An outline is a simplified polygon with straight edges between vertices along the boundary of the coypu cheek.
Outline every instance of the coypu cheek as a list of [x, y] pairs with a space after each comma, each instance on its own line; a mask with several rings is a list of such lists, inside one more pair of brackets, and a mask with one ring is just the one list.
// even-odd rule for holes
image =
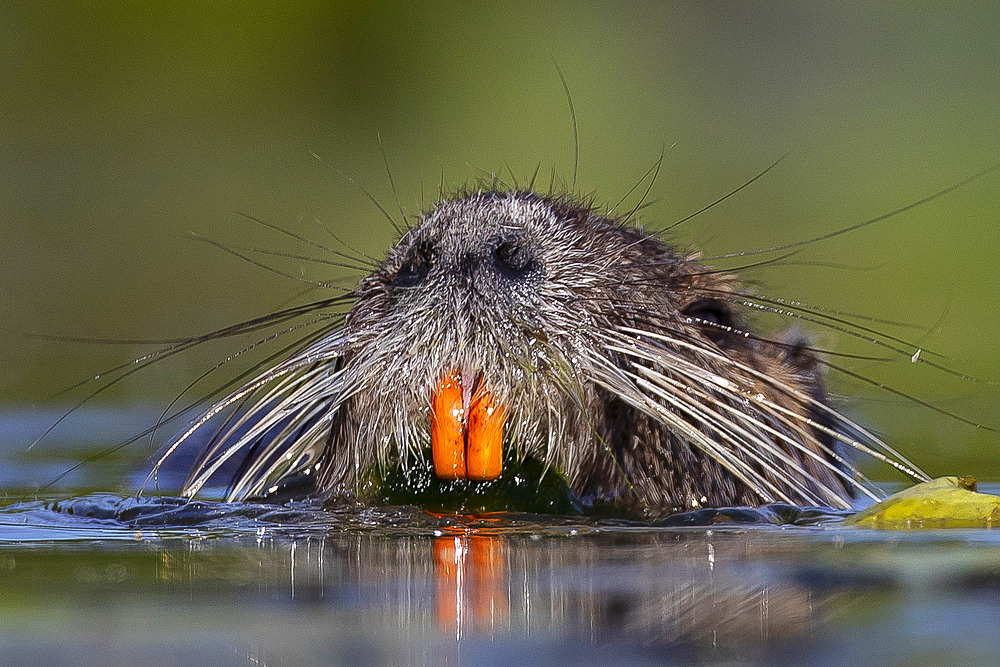
[[476, 481], [490, 481], [499, 477], [502, 471], [502, 440], [506, 409], [480, 382], [473, 393], [471, 386], [463, 385], [462, 375], [456, 371], [443, 374], [431, 400], [431, 433], [432, 455], [436, 477], [443, 479], [468, 479]]

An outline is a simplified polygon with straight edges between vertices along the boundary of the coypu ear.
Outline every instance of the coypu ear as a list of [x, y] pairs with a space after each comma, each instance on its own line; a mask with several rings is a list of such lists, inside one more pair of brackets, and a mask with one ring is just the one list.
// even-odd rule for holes
[[781, 347], [785, 363], [799, 374], [819, 378], [822, 370], [816, 353], [812, 347], [813, 341], [804, 333], [793, 327], [782, 332], [774, 339]]
[[[821, 362], [820, 356], [813, 346], [814, 342], [809, 336], [794, 326], [783, 331], [773, 338], [774, 352], [795, 375], [802, 381], [810, 394], [816, 399], [822, 402], [826, 401], [825, 368]], [[821, 413], [812, 415], [823, 423], [829, 422], [829, 418]]]

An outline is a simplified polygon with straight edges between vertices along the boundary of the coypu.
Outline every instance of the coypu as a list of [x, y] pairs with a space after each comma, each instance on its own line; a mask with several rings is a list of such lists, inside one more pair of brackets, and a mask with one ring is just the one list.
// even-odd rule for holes
[[213, 405], [166, 449], [150, 476], [196, 433], [213, 432], [181, 491], [186, 497], [198, 493], [212, 476], [239, 462], [226, 495], [232, 500], [266, 497], [296, 480], [295, 494], [325, 497], [352, 496], [371, 470], [395, 465], [405, 469], [431, 469], [442, 479], [492, 480], [508, 459], [534, 459], [559, 472], [574, 493], [587, 504], [675, 511], [706, 506], [755, 505], [774, 502], [847, 508], [858, 491], [871, 493], [845, 451], [864, 450], [919, 479], [924, 475], [867, 431], [826, 405], [822, 363], [804, 336], [793, 330], [766, 339], [746, 329], [745, 304], [734, 275], [709, 268], [694, 255], [681, 253], [623, 218], [610, 217], [570, 196], [544, 196], [529, 190], [487, 188], [444, 198], [403, 233], [384, 260], [344, 298], [328, 300], [291, 313], [323, 312], [350, 305], [317, 335]]

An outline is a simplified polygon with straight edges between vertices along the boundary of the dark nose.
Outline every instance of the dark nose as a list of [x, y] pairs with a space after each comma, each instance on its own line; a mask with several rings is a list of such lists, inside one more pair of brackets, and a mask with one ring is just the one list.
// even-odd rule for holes
[[492, 246], [491, 258], [494, 270], [506, 279], [514, 281], [525, 281], [540, 268], [535, 254], [526, 242], [518, 238], [500, 239]]

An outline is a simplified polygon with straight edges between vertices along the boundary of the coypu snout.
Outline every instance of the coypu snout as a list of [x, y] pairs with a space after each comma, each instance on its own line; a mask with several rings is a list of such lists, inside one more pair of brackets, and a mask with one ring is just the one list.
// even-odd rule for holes
[[[507, 408], [487, 387], [489, 382], [479, 371], [450, 369], [442, 374], [432, 395], [430, 412], [432, 457], [435, 474], [441, 479], [468, 479], [476, 481], [491, 481], [499, 477], [502, 470], [502, 444]], [[425, 239], [413, 245], [396, 271], [393, 280], [395, 287], [415, 288], [427, 281], [451, 282], [453, 290], [470, 292], [460, 302], [475, 298], [472, 292], [486, 298], [529, 289], [543, 279], [541, 265], [529, 240], [509, 232], [503, 235], [494, 235], [479, 241], [474, 238], [449, 239], [443, 244], [439, 240]]]
[[489, 481], [501, 475], [505, 461], [533, 461], [560, 476], [584, 504], [681, 510], [705, 506], [754, 505], [773, 501], [847, 508], [856, 490], [867, 491], [843, 448], [894, 454], [886, 444], [826, 405], [821, 365], [809, 345], [792, 339], [755, 335], [745, 321], [747, 305], [755, 305], [728, 272], [714, 270], [624, 220], [610, 217], [574, 200], [521, 191], [465, 193], [440, 202], [406, 230], [375, 271], [358, 282], [349, 314], [312, 337], [303, 347], [212, 406], [174, 446], [228, 408], [233, 412], [195, 468], [182, 493], [193, 496], [224, 461], [243, 453], [244, 463], [230, 484], [229, 499], [266, 496], [289, 478], [309, 480], [308, 495], [357, 496], [373, 470], [429, 471], [444, 480]]

